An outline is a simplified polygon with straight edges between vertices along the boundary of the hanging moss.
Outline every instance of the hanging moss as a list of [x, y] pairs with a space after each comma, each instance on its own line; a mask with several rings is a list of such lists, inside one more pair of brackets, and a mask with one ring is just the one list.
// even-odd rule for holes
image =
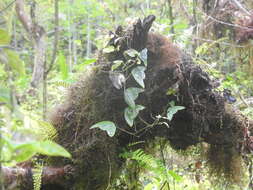
[[[243, 173], [239, 166], [243, 166], [242, 154], [249, 146], [244, 143], [251, 135], [245, 136], [244, 130], [252, 130], [253, 124], [226, 104], [225, 100], [220, 93], [216, 92], [212, 81], [207, 74], [186, 55], [167, 39], [159, 34], [147, 33], [155, 17], [149, 16], [142, 21], [138, 20], [135, 25], [126, 31], [116, 32], [108, 44], [115, 47], [115, 51], [105, 54], [101, 54], [96, 64], [80, 76], [80, 80], [70, 88], [64, 103], [56, 108], [51, 115], [51, 121], [58, 133], [57, 142], [66, 148], [73, 156], [73, 160], [57, 159], [50, 163], [55, 165], [72, 164], [75, 168], [76, 173], [72, 182], [76, 189], [82, 189], [93, 190], [106, 189], [119, 174], [124, 163], [124, 159], [118, 156], [129, 143], [144, 142], [135, 147], [144, 147], [157, 137], [161, 137], [169, 141], [172, 147], [176, 149], [184, 149], [203, 141], [211, 144], [208, 158], [210, 163], [212, 173], [236, 180], [235, 183], [239, 183]], [[145, 82], [145, 89], [135, 103], [145, 106], [145, 110], [141, 111], [139, 117], [135, 121], [134, 127], [129, 127], [124, 119], [124, 110], [127, 105], [124, 100], [124, 90], [115, 88], [109, 76], [113, 61], [118, 60], [126, 61], [123, 54], [127, 50], [131, 48], [141, 51], [145, 46], [148, 50], [148, 63]], [[118, 127], [114, 137], [109, 137], [106, 132], [98, 129], [89, 129], [94, 124], [105, 120], [114, 122]], [[156, 116], [165, 114], [170, 101], [174, 101], [176, 105], [185, 106], [183, 110], [177, 112], [171, 121], [161, 118], [158, 123]], [[125, 87], [138, 86], [130, 74]], [[172, 88], [177, 92], [168, 95], [168, 90]], [[129, 68], [121, 72], [126, 75], [130, 73]]]

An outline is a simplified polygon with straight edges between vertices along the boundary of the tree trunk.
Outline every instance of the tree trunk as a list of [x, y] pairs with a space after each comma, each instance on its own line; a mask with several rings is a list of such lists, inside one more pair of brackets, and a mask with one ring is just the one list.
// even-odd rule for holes
[[43, 27], [34, 22], [33, 18], [30, 17], [25, 11], [25, 5], [24, 0], [16, 0], [16, 12], [19, 19], [22, 24], [32, 40], [33, 45], [34, 49], [34, 62], [32, 78], [31, 82], [31, 86], [36, 87], [37, 87], [43, 78], [44, 70], [44, 66], [46, 50], [46, 33]]

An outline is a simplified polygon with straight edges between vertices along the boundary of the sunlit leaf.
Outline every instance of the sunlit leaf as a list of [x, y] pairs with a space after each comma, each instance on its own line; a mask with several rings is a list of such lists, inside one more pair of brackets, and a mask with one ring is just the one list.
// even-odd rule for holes
[[116, 69], [124, 63], [122, 60], [115, 60], [113, 63], [113, 64], [111, 68], [112, 71], [116, 70]]
[[0, 87], [0, 103], [4, 103], [7, 105], [5, 106], [11, 107], [11, 103], [10, 90], [8, 88]]
[[135, 106], [135, 101], [137, 98], [139, 94], [140, 93], [144, 91], [144, 89], [132, 87], [127, 89], [124, 92], [124, 97], [125, 101], [130, 107], [134, 108]]
[[70, 153], [61, 146], [52, 141], [48, 140], [46, 141], [42, 141], [35, 143], [38, 153], [45, 155], [52, 156], [60, 156], [64, 157], [71, 158], [71, 157]]
[[113, 46], [109, 46], [103, 49], [103, 53], [110, 53], [115, 51], [115, 48]]
[[177, 30], [181, 30], [189, 28], [188, 27], [188, 23], [186, 21], [182, 20], [181, 21], [175, 24], [174, 25], [174, 29]]
[[37, 152], [37, 151], [34, 145], [29, 143], [24, 143], [26, 144], [23, 144], [17, 147], [16, 151], [16, 155], [15, 156], [14, 155], [12, 159], [17, 162], [23, 162], [28, 160], [32, 158]]
[[90, 129], [98, 128], [102, 130], [106, 131], [109, 136], [112, 137], [115, 135], [116, 130], [116, 126], [113, 122], [109, 121], [101, 121], [103, 122], [99, 122], [91, 126]]
[[28, 160], [36, 154], [38, 153], [43, 155], [52, 156], [60, 156], [70, 158], [71, 156], [63, 147], [51, 141], [47, 140], [48, 141], [33, 141], [28, 143], [24, 143], [19, 145], [15, 147], [16, 155], [14, 156], [14, 160], [18, 162], [22, 162]]
[[145, 72], [146, 68], [143, 66], [138, 66], [134, 68], [131, 72], [134, 78], [139, 85], [143, 88], [145, 88], [144, 82], [145, 76]]
[[129, 49], [124, 52], [124, 56], [128, 59], [129, 58], [134, 58], [138, 56], [139, 54], [139, 52], [133, 49]]
[[20, 59], [17, 53], [11, 50], [7, 50], [7, 49], [3, 51], [6, 53], [6, 54], [8, 58], [8, 63], [13, 71], [14, 71], [21, 76], [24, 76], [25, 74], [25, 66], [24, 62]]
[[96, 59], [87, 59], [81, 64], [84, 65], [88, 65], [96, 62], [98, 60]]
[[57, 64], [59, 65], [62, 78], [62, 80], [66, 80], [68, 77], [69, 72], [68, 71], [68, 65], [67, 65], [65, 56], [61, 53], [60, 53], [57, 60]]
[[2, 29], [0, 29], [0, 45], [8, 45], [10, 42], [10, 37], [7, 31], [6, 31]]
[[182, 177], [177, 174], [173, 171], [172, 170], [168, 170], [168, 174], [172, 177], [173, 177], [173, 179], [179, 182], [182, 181]]
[[155, 186], [153, 183], [148, 183], [144, 188], [144, 190], [153, 190]]

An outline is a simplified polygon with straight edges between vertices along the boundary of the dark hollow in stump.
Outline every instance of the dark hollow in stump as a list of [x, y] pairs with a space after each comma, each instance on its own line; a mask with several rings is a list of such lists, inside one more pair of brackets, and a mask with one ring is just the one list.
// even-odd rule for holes
[[[116, 51], [108, 53], [100, 53], [98, 61], [80, 77], [80, 81], [71, 87], [67, 98], [64, 103], [56, 108], [51, 117], [51, 121], [59, 133], [57, 142], [66, 148], [73, 156], [72, 160], [59, 158], [51, 160], [51, 165], [60, 167], [70, 164], [75, 168], [74, 176], [69, 181], [69, 186], [65, 189], [100, 190], [106, 189], [119, 174], [125, 160], [118, 156], [129, 143], [144, 141], [143, 147], [158, 137], [163, 138], [170, 142], [171, 146], [176, 149], [185, 149], [190, 146], [203, 142], [210, 144], [209, 157], [213, 170], [229, 178], [238, 179], [239, 167], [232, 167], [236, 160], [253, 149], [251, 132], [253, 127], [253, 122], [241, 114], [230, 105], [226, 103], [221, 93], [215, 90], [215, 82], [210, 79], [207, 73], [202, 70], [199, 66], [193, 63], [192, 59], [162, 35], [148, 32], [156, 16], [147, 16], [143, 21], [139, 20], [132, 26], [125, 30], [119, 26], [107, 45], [115, 47]], [[148, 51], [148, 60], [145, 82], [145, 91], [139, 95], [136, 103], [145, 106], [136, 120], [134, 127], [129, 127], [124, 119], [124, 110], [127, 106], [124, 100], [124, 90], [115, 88], [109, 77], [114, 60], [126, 60], [123, 53], [130, 48], [141, 52], [145, 47]], [[178, 111], [171, 121], [161, 119], [164, 124], [153, 125], [157, 120], [157, 115], [164, 115], [170, 101], [174, 101], [176, 105], [184, 106], [185, 109]], [[118, 127], [114, 137], [109, 137], [106, 132], [98, 129], [89, 129], [92, 125], [101, 121], [113, 121]], [[139, 87], [130, 76], [126, 83], [126, 87]], [[178, 92], [170, 95], [166, 94], [171, 87]], [[56, 189], [58, 188], [48, 186], [43, 189]], [[126, 70], [123, 74], [127, 74], [130, 70]], [[218, 154], [223, 156], [214, 157]]]

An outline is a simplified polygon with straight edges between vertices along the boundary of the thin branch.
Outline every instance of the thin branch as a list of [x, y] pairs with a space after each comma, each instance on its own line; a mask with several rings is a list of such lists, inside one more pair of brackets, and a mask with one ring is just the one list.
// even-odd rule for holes
[[171, 29], [170, 30], [172, 34], [175, 34], [174, 25], [173, 8], [172, 10], [172, 7], [171, 0], [168, 0], [168, 4], [169, 12], [170, 25]]
[[252, 14], [245, 8], [244, 8], [242, 4], [236, 0], [232, 0], [237, 6], [237, 7], [247, 14], [250, 15]]
[[16, 0], [16, 11], [20, 21], [21, 21], [24, 27], [29, 34], [31, 33], [32, 29], [33, 25], [32, 27], [32, 22], [30, 17], [25, 13], [24, 2], [23, 0]]
[[230, 23], [219, 20], [215, 18], [210, 15], [207, 14], [200, 10], [200, 12], [206, 16], [208, 18], [209, 18], [214, 21], [221, 24], [230, 26], [235, 27], [237, 27], [243, 29], [253, 29], [250, 27], [246, 27], [241, 25], [235, 24]]
[[18, 49], [15, 47], [7, 45], [0, 45], [0, 49], [8, 49], [20, 51], [23, 49], [20, 48]]
[[57, 54], [58, 47], [59, 33], [59, 7], [58, 0], [55, 0], [55, 23], [54, 36], [55, 34], [54, 41], [54, 48], [52, 58], [48, 68], [45, 73], [46, 77], [48, 74], [51, 70], [55, 62]]
[[0, 13], [1, 14], [14, 4], [16, 1], [17, 0], [13, 0], [13, 1], [9, 3], [6, 7], [1, 10]]
[[108, 190], [109, 189], [111, 185], [110, 186], [111, 176], [112, 171], [110, 170], [112, 170], [111, 165], [111, 163], [109, 155], [106, 157], [108, 158], [109, 170], [108, 180], [108, 184], [106, 190]]
[[231, 46], [238, 48], [243, 48], [247, 46], [245, 45], [237, 45], [232, 43], [224, 42], [218, 42], [216, 41], [218, 40], [214, 40], [202, 38], [196, 36], [192, 36], [193, 41], [194, 40], [196, 40], [194, 39], [203, 41], [208, 42], [213, 42], [211, 43], [216, 42], [217, 42], [217, 43], [223, 45], [232, 47]]

